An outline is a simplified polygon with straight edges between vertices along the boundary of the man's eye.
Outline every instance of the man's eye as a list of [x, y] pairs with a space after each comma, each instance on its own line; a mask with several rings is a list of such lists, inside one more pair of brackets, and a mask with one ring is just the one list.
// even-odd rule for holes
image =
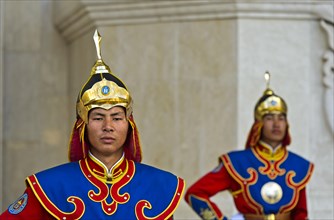
[[118, 118], [113, 118], [113, 120], [117, 121], [122, 120], [124, 119], [120, 117], [116, 117]]
[[99, 117], [97, 118], [93, 118], [93, 120], [97, 120], [98, 121], [103, 119]]

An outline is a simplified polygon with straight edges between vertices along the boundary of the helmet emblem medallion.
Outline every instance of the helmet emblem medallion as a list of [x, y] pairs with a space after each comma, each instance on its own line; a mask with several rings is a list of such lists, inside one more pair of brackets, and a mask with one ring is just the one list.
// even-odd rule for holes
[[274, 100], [272, 100], [271, 103], [272, 106], [276, 106], [277, 102]]
[[101, 91], [103, 95], [108, 95], [110, 92], [110, 88], [107, 86], [103, 86], [101, 90]]

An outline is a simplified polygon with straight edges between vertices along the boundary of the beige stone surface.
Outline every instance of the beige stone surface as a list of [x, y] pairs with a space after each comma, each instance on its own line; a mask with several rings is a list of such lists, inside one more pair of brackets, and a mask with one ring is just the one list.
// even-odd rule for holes
[[[327, 38], [319, 23], [319, 12], [314, 13], [314, 5], [303, 2], [299, 4], [256, 4], [210, 3], [183, 1], [162, 3], [137, 1], [132, 3], [95, 5], [90, 1], [64, 3], [38, 2], [7, 1], [1, 5], [6, 13], [0, 15], [5, 28], [2, 53], [4, 61], [2, 83], [3, 87], [2, 137], [3, 178], [0, 184], [3, 194], [3, 210], [24, 191], [24, 177], [37, 171], [66, 161], [68, 137], [75, 118], [75, 101], [82, 84], [86, 81], [96, 57], [95, 47], [92, 39], [93, 31], [97, 26], [102, 36], [102, 56], [113, 72], [125, 82], [134, 99], [134, 116], [140, 132], [145, 163], [170, 171], [184, 178], [188, 186], [217, 165], [219, 155], [234, 149], [242, 149], [253, 120], [253, 107], [265, 88], [263, 73], [268, 69], [272, 74], [271, 87], [288, 102], [289, 118], [292, 140], [290, 149], [315, 163], [315, 171], [308, 188], [308, 206], [311, 219], [333, 219], [333, 137], [324, 114], [323, 54], [328, 49]], [[213, 198], [228, 217], [236, 212], [229, 192], [223, 192]], [[175, 215], [175, 219], [199, 219], [182, 200]], [[320, 1], [319, 6], [329, 5], [329, 1]], [[83, 27], [79, 34], [74, 34], [75, 29]], [[18, 18], [14, 12], [21, 12]]]
[[1, 85], [3, 104], [1, 110], [3, 116], [2, 127], [2, 152], [1, 157], [3, 174], [0, 186], [3, 194], [1, 198], [3, 210], [23, 193], [25, 186], [24, 179], [28, 176], [38, 171], [67, 161], [67, 146], [70, 129], [68, 113], [68, 86], [67, 53], [64, 41], [55, 30], [50, 16], [51, 8], [50, 2], [27, 1], [6, 1], [2, 3], [3, 12], [0, 16], [4, 24], [2, 53], [3, 57], [3, 75]]

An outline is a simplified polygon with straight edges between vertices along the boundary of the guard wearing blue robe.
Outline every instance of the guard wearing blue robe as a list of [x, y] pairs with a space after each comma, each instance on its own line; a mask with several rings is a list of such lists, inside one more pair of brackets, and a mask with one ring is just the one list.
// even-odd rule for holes
[[[101, 38], [96, 30], [94, 37], [98, 59], [93, 67], [89, 78], [82, 88], [79, 94], [76, 107], [77, 113], [77, 119], [73, 127], [69, 147], [69, 156], [70, 162], [29, 176], [26, 180], [27, 187], [23, 195], [19, 198], [0, 216], [0, 220], [29, 219], [39, 220], [58, 219], [63, 220], [84, 219], [88, 220], [97, 219], [101, 220], [108, 219], [126, 220], [139, 219], [172, 219], [183, 193], [185, 186], [184, 180], [169, 172], [141, 163], [142, 155], [139, 139], [139, 135], [132, 112], [132, 99], [124, 83], [110, 71], [110, 68], [102, 61], [100, 45]], [[90, 129], [97, 133], [102, 133], [101, 137], [94, 137], [102, 148], [111, 149], [107, 153], [117, 151], [117, 159], [110, 169], [93, 152], [100, 153], [96, 146], [92, 144]], [[117, 123], [121, 123], [118, 128], [122, 128], [124, 132], [112, 133], [112, 129], [106, 128]], [[98, 113], [90, 119], [90, 111]], [[114, 113], [112, 109], [117, 109], [118, 112]], [[94, 124], [97, 128], [92, 127]]]

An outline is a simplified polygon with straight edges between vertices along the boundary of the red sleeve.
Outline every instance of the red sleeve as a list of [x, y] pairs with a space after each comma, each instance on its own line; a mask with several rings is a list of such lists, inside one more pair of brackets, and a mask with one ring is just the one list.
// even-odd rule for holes
[[217, 193], [224, 190], [230, 189], [233, 191], [235, 184], [233, 184], [234, 180], [231, 178], [223, 164], [221, 163], [216, 169], [210, 172], [205, 175], [192, 185], [189, 188], [186, 192], [185, 197], [186, 202], [192, 207], [197, 214], [201, 216], [202, 214], [198, 213], [201, 207], [194, 207], [197, 206], [191, 203], [191, 198], [195, 197], [200, 200], [205, 202], [217, 215], [219, 219], [223, 217], [221, 212], [215, 203], [210, 200], [210, 197], [214, 196]]
[[306, 188], [303, 188], [299, 193], [299, 198], [298, 202], [296, 206], [292, 211], [291, 215], [293, 220], [304, 220], [308, 219], [307, 203], [306, 194]]
[[11, 205], [9, 206], [7, 210], [0, 215], [0, 220], [24, 220], [28, 219], [41, 220], [50, 220], [54, 219], [42, 206], [37, 199], [34, 194], [31, 188], [27, 187], [23, 195]]

